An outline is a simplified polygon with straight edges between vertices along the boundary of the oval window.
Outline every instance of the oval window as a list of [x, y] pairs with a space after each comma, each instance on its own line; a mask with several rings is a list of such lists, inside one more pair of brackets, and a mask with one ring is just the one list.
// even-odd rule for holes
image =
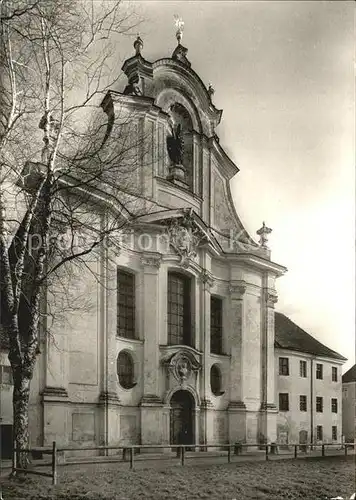
[[118, 356], [117, 361], [117, 372], [120, 385], [125, 389], [130, 389], [136, 385], [134, 375], [134, 362], [132, 356], [126, 351], [121, 351]]
[[219, 396], [223, 394], [222, 389], [221, 391], [222, 381], [221, 372], [219, 367], [217, 367], [219, 366], [215, 364], [211, 367], [210, 376], [210, 380], [211, 390], [214, 395]]

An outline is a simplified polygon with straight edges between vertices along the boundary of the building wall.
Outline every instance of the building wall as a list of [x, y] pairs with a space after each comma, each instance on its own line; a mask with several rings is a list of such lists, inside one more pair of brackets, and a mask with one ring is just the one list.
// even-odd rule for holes
[[[279, 349], [275, 349], [276, 388], [276, 400], [278, 405], [280, 393], [289, 393], [289, 411], [278, 411], [277, 424], [277, 438], [279, 442], [285, 442], [294, 443], [299, 442], [299, 431], [307, 431], [309, 441], [317, 442], [316, 427], [319, 425], [323, 427], [323, 442], [332, 442], [332, 426], [337, 426], [337, 442], [341, 442], [342, 436], [342, 408], [341, 363], [337, 360], [316, 357], [303, 353]], [[279, 357], [289, 358], [289, 376], [279, 374]], [[300, 411], [300, 395], [307, 395], [307, 412]], [[300, 361], [307, 361], [307, 378], [300, 376]], [[323, 380], [316, 379], [316, 363], [323, 364]], [[316, 396], [323, 397], [323, 413], [316, 412]], [[331, 398], [336, 398], [338, 402], [337, 414], [331, 412]], [[332, 367], [338, 367], [338, 382], [332, 382]]]
[[[12, 424], [12, 418], [13, 414], [12, 409], [12, 400], [13, 388], [12, 384], [8, 384], [2, 383], [0, 393], [0, 423], [4, 425], [8, 425]], [[10, 363], [7, 355], [7, 351], [0, 351], [0, 363], [1, 367], [10, 367]]]
[[[48, 297], [49, 316], [56, 311], [56, 319], [50, 329], [52, 334], [42, 340], [42, 351], [32, 385], [30, 419], [32, 443], [48, 445], [55, 439], [59, 445], [152, 444], [170, 443], [171, 400], [177, 390], [185, 390], [193, 400], [194, 444], [236, 442], [271, 442], [286, 434], [289, 441], [298, 440], [299, 430], [324, 425], [324, 440], [331, 440], [331, 425], [336, 425], [341, 436], [341, 382], [331, 383], [331, 362], [324, 360], [324, 380], [320, 382], [309, 377], [300, 381], [298, 360], [304, 355], [288, 352], [283, 354], [291, 359], [289, 377], [278, 376], [278, 353], [274, 348], [274, 304], [277, 299], [275, 280], [284, 273], [283, 267], [270, 261], [270, 250], [252, 241], [244, 230], [233, 205], [228, 183], [238, 169], [221, 149], [214, 130], [219, 121], [219, 113], [213, 106], [205, 88], [189, 72], [180, 78], [181, 65], [170, 64], [157, 63], [151, 76], [147, 76], [151, 99], [114, 94], [112, 108], [118, 107], [117, 117], [124, 108], [135, 117], [131, 134], [147, 137], [151, 147], [146, 149], [142, 143], [137, 154], [133, 184], [145, 198], [138, 203], [146, 216], [152, 216], [143, 228], [137, 225], [131, 241], [121, 242], [119, 231], [111, 235], [116, 247], [102, 249], [81, 268], [75, 268], [67, 275], [68, 283], [61, 292], [54, 288], [55, 303]], [[184, 106], [190, 115], [194, 130], [192, 134], [192, 189], [167, 180], [169, 169], [166, 147], [170, 106], [176, 103]], [[191, 346], [167, 346], [167, 278], [170, 270], [190, 276], [193, 341]], [[129, 271], [135, 275], [136, 330], [135, 340], [117, 337], [117, 268]], [[181, 224], [190, 207], [196, 217], [188, 223], [198, 232], [205, 228], [209, 235], [202, 244], [180, 241], [178, 246], [168, 245], [157, 238], [166, 220], [158, 214], [172, 210], [167, 216]], [[212, 354], [210, 343], [210, 295], [218, 296], [223, 302], [223, 354]], [[123, 388], [117, 379], [117, 356], [122, 351], [129, 353], [134, 361], [135, 385], [130, 389]], [[324, 414], [299, 413], [299, 394], [308, 394], [313, 379], [313, 409], [316, 395], [324, 396]], [[218, 366], [222, 377], [221, 394], [215, 395], [211, 391], [210, 370], [214, 364]], [[184, 355], [191, 364], [186, 377], [177, 376], [174, 360]], [[282, 391], [290, 393], [290, 411], [277, 413], [278, 394]], [[242, 248], [231, 241], [231, 230], [234, 235], [241, 233], [250, 246]], [[111, 215], [100, 216], [93, 213], [93, 225], [102, 227]], [[339, 399], [339, 413], [331, 416], [330, 399], [334, 395]], [[4, 396], [4, 406], [9, 404], [9, 390]], [[143, 249], [143, 233], [150, 244]], [[306, 355], [309, 366], [315, 361]]]
[[343, 434], [347, 442], [354, 442], [356, 438], [356, 382], [351, 382], [347, 383], [342, 383], [342, 418]]

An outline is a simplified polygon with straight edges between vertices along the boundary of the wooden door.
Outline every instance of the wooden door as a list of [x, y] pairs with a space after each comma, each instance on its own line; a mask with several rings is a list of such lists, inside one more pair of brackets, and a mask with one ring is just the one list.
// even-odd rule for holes
[[170, 422], [170, 440], [171, 444], [184, 444], [186, 445], [193, 444], [193, 402], [190, 393], [187, 391], [180, 390], [173, 394], [171, 401]]
[[12, 442], [13, 438], [13, 426], [11, 425], [2, 425], [0, 426], [1, 432], [1, 458], [4, 459], [10, 459], [12, 458], [12, 454], [13, 444]]

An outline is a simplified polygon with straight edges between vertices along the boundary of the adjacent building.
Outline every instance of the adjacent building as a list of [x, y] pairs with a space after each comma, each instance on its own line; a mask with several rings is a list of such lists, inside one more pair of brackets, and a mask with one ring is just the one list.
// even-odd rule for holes
[[277, 434], [277, 440], [281, 443], [331, 442], [340, 443], [342, 439], [342, 381], [341, 372], [342, 366], [346, 359], [342, 356], [319, 342], [284, 315], [276, 312], [275, 317], [275, 347], [276, 399], [278, 403]]
[[356, 438], [356, 363], [342, 376], [342, 419], [343, 433], [346, 442], [355, 442]]

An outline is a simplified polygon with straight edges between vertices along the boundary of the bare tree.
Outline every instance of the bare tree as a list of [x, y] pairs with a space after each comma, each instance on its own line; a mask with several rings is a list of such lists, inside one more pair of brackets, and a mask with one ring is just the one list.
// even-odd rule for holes
[[[114, 51], [119, 35], [128, 34], [138, 21], [118, 1], [78, 0], [34, 0], [30, 2], [1, 0], [1, 33], [2, 101], [0, 121], [0, 275], [1, 323], [9, 342], [9, 356], [14, 380], [13, 405], [15, 445], [21, 451], [28, 447], [28, 412], [30, 385], [39, 351], [40, 305], [44, 287], [55, 286], [55, 278], [63, 267], [69, 263], [78, 262], [91, 252], [101, 247], [105, 239], [148, 208], [142, 197], [139, 184], [132, 183], [133, 174], [139, 167], [145, 154], [145, 138], [134, 132], [136, 120], [123, 109], [119, 117], [116, 109], [114, 126], [110, 106], [97, 109], [99, 101], [117, 83], [119, 72], [114, 63]], [[27, 457], [25, 452], [17, 454], [22, 467], [26, 467]], [[78, 246], [77, 235], [85, 236]], [[64, 238], [66, 244], [57, 244]]]

